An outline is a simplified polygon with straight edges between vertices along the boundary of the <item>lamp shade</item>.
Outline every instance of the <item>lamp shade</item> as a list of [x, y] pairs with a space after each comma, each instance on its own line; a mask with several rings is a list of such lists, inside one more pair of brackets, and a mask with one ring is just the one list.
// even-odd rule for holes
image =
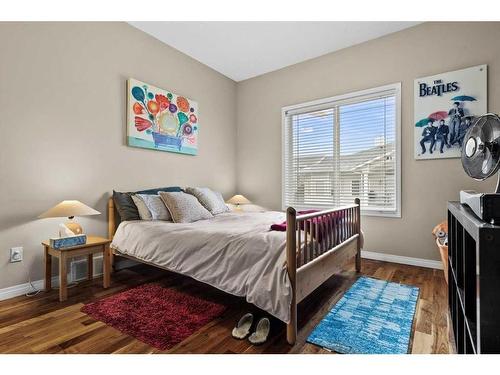
[[66, 217], [96, 215], [100, 214], [100, 212], [84, 204], [77, 200], [65, 200], [38, 216], [38, 218], [64, 217]]
[[228, 200], [227, 203], [231, 204], [236, 205], [248, 204], [251, 203], [247, 198], [242, 195], [236, 194], [238, 195], [235, 195]]

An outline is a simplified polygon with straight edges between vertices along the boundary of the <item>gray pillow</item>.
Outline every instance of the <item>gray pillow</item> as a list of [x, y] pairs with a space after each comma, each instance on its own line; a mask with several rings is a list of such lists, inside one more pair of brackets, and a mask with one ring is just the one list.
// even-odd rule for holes
[[220, 213], [228, 212], [229, 210], [225, 203], [221, 193], [219, 192], [215, 192], [208, 188], [197, 187], [195, 188], [189, 187], [184, 190], [188, 193], [196, 197], [201, 204], [213, 215], [222, 214]]
[[192, 195], [181, 192], [158, 192], [165, 205], [168, 209], [171, 215], [172, 219], [175, 223], [188, 223], [200, 220], [209, 219], [213, 217], [213, 215], [201, 205], [197, 198]]
[[135, 194], [142, 199], [149, 210], [152, 216], [152, 220], [156, 220], [171, 221], [172, 217], [166, 207], [159, 195]]
[[139, 214], [141, 220], [152, 220], [152, 214], [143, 200], [139, 195], [132, 195], [132, 199], [138, 210]]

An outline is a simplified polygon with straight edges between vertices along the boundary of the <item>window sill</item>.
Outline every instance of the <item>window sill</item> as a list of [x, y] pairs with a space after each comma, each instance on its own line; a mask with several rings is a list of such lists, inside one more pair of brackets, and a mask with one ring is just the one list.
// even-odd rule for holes
[[361, 216], [383, 217], [390, 218], [401, 218], [402, 216], [400, 211], [392, 212], [377, 211], [373, 211], [361, 210]]

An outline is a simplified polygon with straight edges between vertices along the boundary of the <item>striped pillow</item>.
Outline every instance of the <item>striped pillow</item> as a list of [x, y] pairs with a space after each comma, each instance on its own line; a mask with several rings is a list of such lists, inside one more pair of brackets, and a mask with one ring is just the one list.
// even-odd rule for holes
[[166, 207], [159, 195], [136, 194], [139, 198], [143, 200], [150, 212], [153, 220], [172, 221], [172, 217]]
[[144, 201], [137, 195], [131, 195], [132, 199], [137, 208], [141, 220], [152, 220], [152, 215], [150, 211]]

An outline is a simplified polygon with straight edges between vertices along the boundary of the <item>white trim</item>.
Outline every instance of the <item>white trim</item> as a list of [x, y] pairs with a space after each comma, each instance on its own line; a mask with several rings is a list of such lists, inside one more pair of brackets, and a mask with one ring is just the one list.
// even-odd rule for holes
[[[28, 293], [31, 289], [31, 287], [29, 283], [24, 283], [26, 284], [21, 284], [1, 289], [0, 290], [0, 301], [19, 296]], [[42, 280], [38, 280], [33, 282], [33, 284], [37, 289], [41, 289], [39, 287], [40, 285], [43, 289], [43, 284]]]
[[[19, 296], [24, 295], [32, 290], [32, 286], [28, 283], [20, 284], [0, 289], [0, 301]], [[116, 270], [124, 269], [138, 264], [138, 263], [128, 259], [122, 259], [120, 262], [116, 263]], [[44, 290], [44, 279], [32, 281], [33, 286], [37, 289], [43, 292]], [[52, 276], [52, 281], [51, 283], [53, 287], [58, 287], [59, 283], [59, 276]], [[67, 279], [69, 283], [83, 281], [87, 279], [73, 280], [70, 272], [68, 272]], [[98, 274], [94, 273], [94, 278], [99, 278], [103, 273]], [[97, 257], [93, 259], [98, 259], [103, 257]], [[71, 266], [69, 268], [71, 271]]]
[[[361, 258], [368, 259], [389, 262], [423, 267], [437, 269], [444, 269], [441, 261], [430, 260], [421, 258], [407, 257], [389, 254], [367, 251], [361, 250]], [[0, 301], [26, 294], [27, 293], [32, 290], [30, 283], [25, 283], [1, 289], [0, 290]], [[33, 286], [39, 290], [43, 291], [44, 285], [44, 279], [40, 280], [32, 281]], [[57, 287], [59, 283], [59, 276], [52, 276], [52, 286]], [[68, 282], [73, 282], [70, 279], [70, 275], [68, 273]]]
[[[29, 292], [34, 291], [29, 282], [28, 283], [20, 284], [0, 289], [0, 301], [19, 296], [24, 295]], [[33, 286], [38, 290], [43, 291], [44, 289], [44, 280], [42, 279], [40, 280], [32, 281]], [[59, 276], [52, 276], [52, 286], [56, 288], [59, 284]]]
[[[33, 290], [29, 282], [27, 283], [20, 284], [0, 289], [0, 301], [3, 300], [23, 295]], [[71, 283], [78, 282], [86, 280], [86, 278], [77, 279], [73, 279], [71, 272], [72, 267], [73, 263], [78, 262], [87, 262], [87, 258], [80, 258], [82, 259], [75, 258], [70, 261], [68, 274], [67, 275], [67, 280], [68, 284]], [[31, 282], [36, 289], [43, 291], [44, 289], [44, 279], [40, 279]], [[57, 287], [59, 284], [59, 276], [52, 276], [52, 281], [51, 283], [53, 287]], [[97, 256], [93, 258], [94, 264], [94, 272], [96, 268], [95, 262], [102, 261], [102, 256]], [[93, 278], [98, 278], [104, 273], [94, 273]]]
[[343, 100], [367, 96], [381, 92], [397, 90], [401, 90], [401, 81], [396, 83], [386, 85], [362, 90], [354, 91], [345, 94], [337, 95], [332, 97], [324, 98], [302, 103], [286, 106], [282, 108], [282, 113], [285, 114], [289, 111], [310, 107], [314, 108], [320, 106], [329, 104], [333, 102], [337, 102]]
[[418, 258], [401, 256], [397, 255], [389, 254], [367, 251], [361, 250], [361, 257], [367, 259], [403, 264], [422, 267], [442, 270], [443, 268], [442, 262], [440, 261]]
[[282, 107], [281, 114], [282, 115], [281, 128], [282, 137], [281, 144], [282, 170], [281, 189], [282, 203], [281, 205], [283, 210], [287, 209], [285, 201], [285, 144], [286, 140], [285, 136], [287, 111], [295, 111], [305, 108], [318, 108], [330, 105], [331, 103], [354, 98], [367, 96], [386, 91], [391, 91], [395, 93], [395, 98], [396, 112], [395, 116], [396, 122], [395, 136], [396, 144], [396, 210], [392, 212], [362, 209], [361, 216], [374, 216], [394, 218], [402, 218], [402, 210], [401, 206], [402, 202], [401, 161], [401, 119], [402, 115], [401, 106], [401, 97], [402, 85], [400, 81], [395, 83], [386, 85], [339, 95], [327, 98], [319, 99], [303, 103]]
[[[0, 289], [0, 301], [7, 299], [12, 298], [19, 296], [24, 295], [29, 292], [33, 291], [33, 289], [29, 282], [20, 284]], [[83, 258], [79, 260], [71, 260], [67, 276], [67, 280], [68, 284], [71, 283], [86, 280], [86, 279], [73, 280], [71, 273], [72, 263], [80, 261], [88, 261]], [[38, 290], [43, 292], [45, 286], [44, 279], [40, 279], [31, 282], [34, 287]], [[57, 275], [52, 277], [51, 283], [52, 287], [59, 287], [59, 276]], [[95, 273], [93, 277], [95, 278], [101, 276], [103, 273], [97, 274]], [[94, 262], [97, 259], [102, 259], [102, 255], [100, 258], [99, 256], [94, 258]]]
[[282, 171], [281, 176], [281, 207], [283, 211], [287, 209], [285, 201], [285, 162], [286, 164], [285, 158], [285, 154], [286, 132], [286, 108], [288, 107], [283, 107], [281, 111], [281, 133], [282, 137], [281, 142], [281, 167]]

